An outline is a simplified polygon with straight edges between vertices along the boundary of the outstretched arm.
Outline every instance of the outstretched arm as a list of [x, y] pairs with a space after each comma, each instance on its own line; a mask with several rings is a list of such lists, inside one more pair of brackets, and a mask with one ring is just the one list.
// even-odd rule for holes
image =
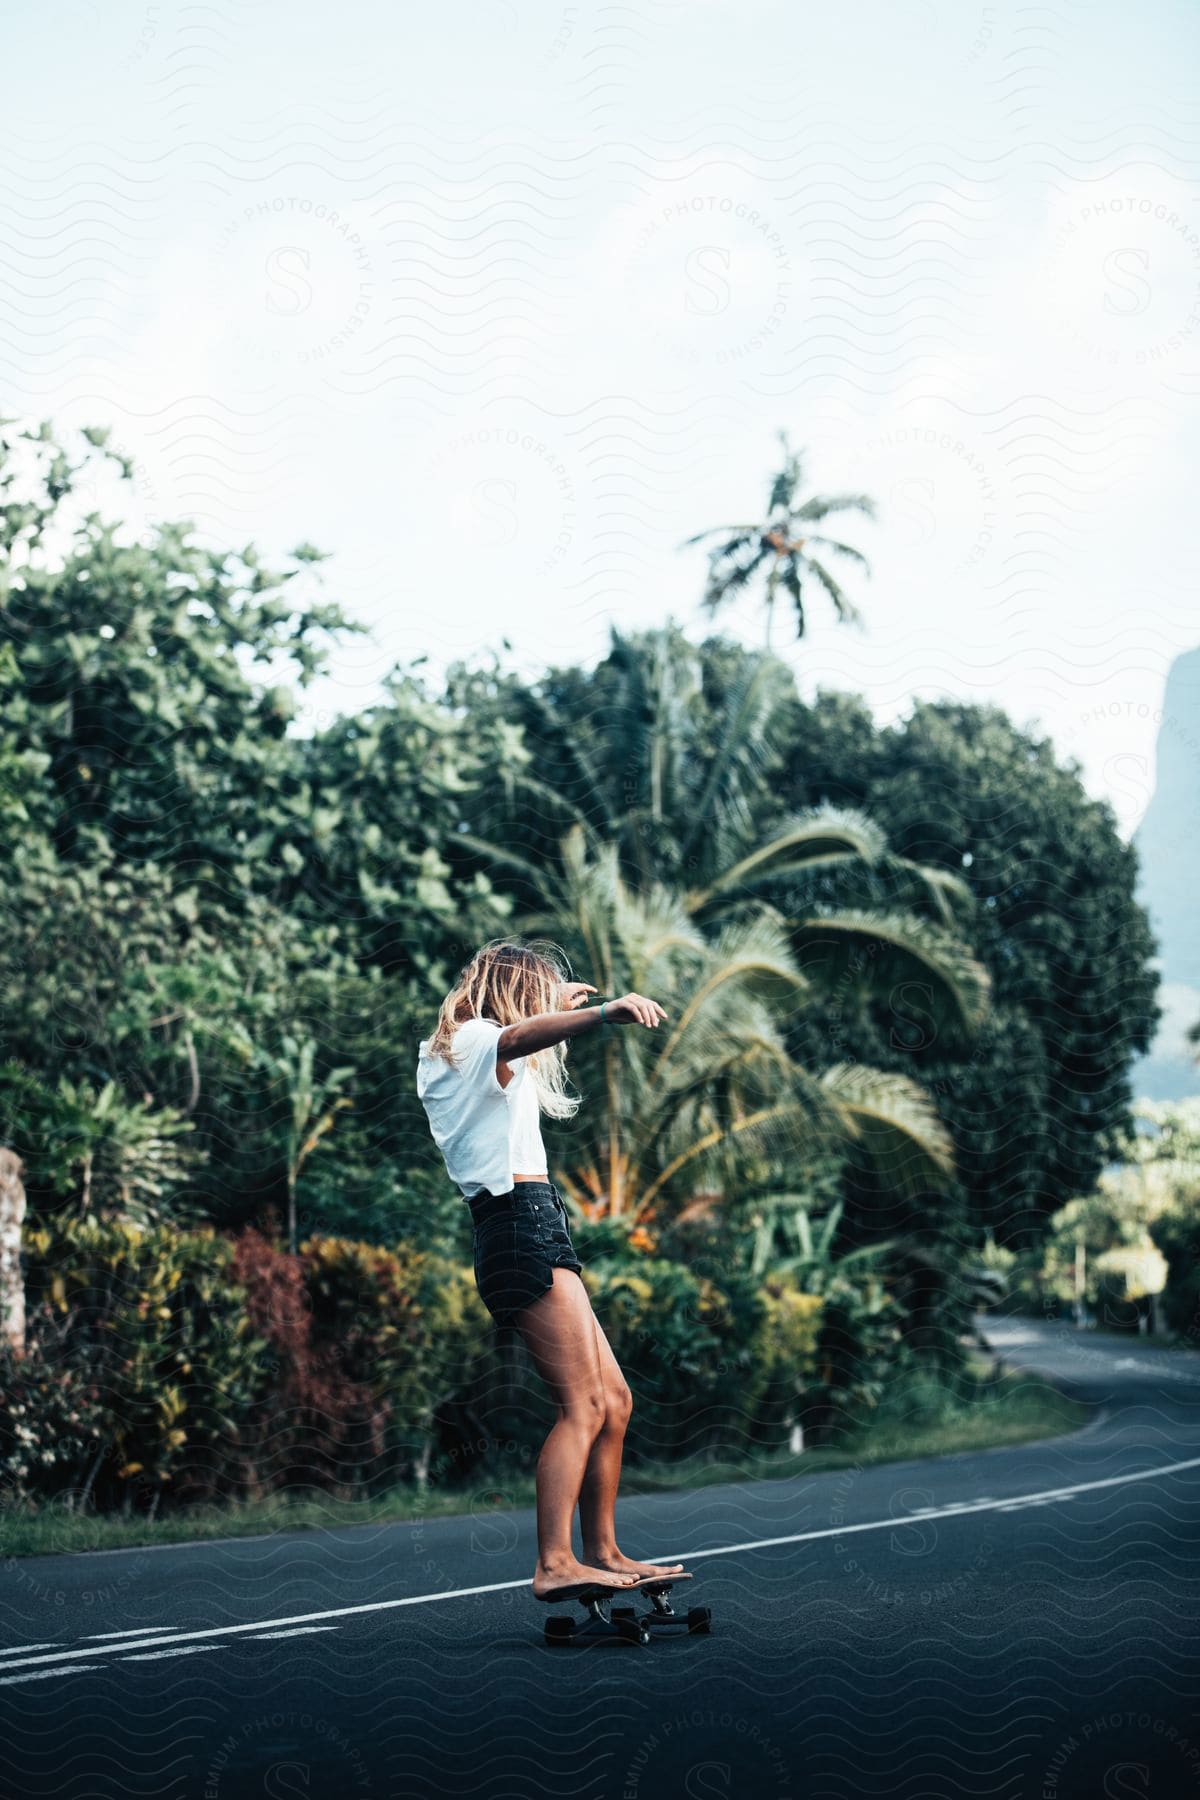
[[[497, 1042], [497, 1063], [525, 1056], [596, 1028], [601, 1024], [601, 1007], [584, 1007], [585, 995], [596, 991], [585, 984], [570, 984], [571, 1003], [568, 1009], [535, 1016], [504, 1028]], [[611, 1024], [639, 1023], [651, 1029], [668, 1016], [665, 1010], [655, 1001], [636, 993], [629, 994], [604, 1003], [604, 1019]]]

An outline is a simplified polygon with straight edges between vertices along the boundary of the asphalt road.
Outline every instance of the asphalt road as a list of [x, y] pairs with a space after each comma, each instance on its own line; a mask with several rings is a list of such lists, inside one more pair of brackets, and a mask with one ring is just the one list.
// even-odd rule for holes
[[1101, 1800], [1105, 1796], [1200, 1797], [1200, 1357], [1016, 1321], [988, 1326], [1008, 1360], [1049, 1374], [1096, 1409], [1082, 1432], [1033, 1446], [622, 1501], [618, 1515], [625, 1547], [643, 1555], [686, 1557], [696, 1576], [689, 1598], [713, 1607], [713, 1635], [663, 1637], [647, 1647], [546, 1648], [540, 1634], [546, 1612], [526, 1592], [534, 1545], [530, 1512], [482, 1507], [477, 1516], [208, 1544], [0, 1562], [0, 1788], [6, 1799], [309, 1800], [466, 1795], [488, 1800], [567, 1795], [593, 1800], [894, 1796], [899, 1800]]

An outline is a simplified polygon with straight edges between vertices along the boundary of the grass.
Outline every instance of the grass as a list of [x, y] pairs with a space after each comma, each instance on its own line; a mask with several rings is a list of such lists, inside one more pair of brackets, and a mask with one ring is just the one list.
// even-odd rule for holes
[[[753, 1459], [692, 1461], [627, 1469], [621, 1485], [625, 1494], [700, 1488], [721, 1483], [808, 1475], [828, 1470], [972, 1452], [1070, 1433], [1087, 1421], [1088, 1409], [1066, 1397], [1039, 1377], [1015, 1371], [985, 1382], [986, 1363], [972, 1369], [981, 1385], [975, 1399], [964, 1405], [931, 1382], [911, 1383], [888, 1398], [873, 1417], [870, 1427], [840, 1447]], [[71, 1515], [51, 1507], [34, 1510], [0, 1509], [0, 1558], [120, 1549], [409, 1522], [471, 1512], [490, 1505], [506, 1510], [534, 1503], [534, 1481], [528, 1472], [500, 1472], [482, 1478], [478, 1487], [441, 1490], [404, 1487], [375, 1499], [339, 1501], [326, 1496], [278, 1496], [258, 1502], [198, 1508], [156, 1519]]]

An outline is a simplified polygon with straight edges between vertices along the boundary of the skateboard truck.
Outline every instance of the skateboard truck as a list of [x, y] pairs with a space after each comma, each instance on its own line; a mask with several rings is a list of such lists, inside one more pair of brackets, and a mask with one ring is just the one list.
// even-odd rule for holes
[[682, 1573], [659, 1581], [650, 1580], [639, 1584], [635, 1591], [644, 1595], [650, 1600], [650, 1610], [638, 1614], [633, 1607], [612, 1607], [612, 1617], [619, 1621], [633, 1619], [649, 1632], [656, 1628], [683, 1627], [690, 1634], [708, 1634], [711, 1630], [711, 1608], [707, 1606], [690, 1606], [685, 1613], [677, 1613], [670, 1601], [670, 1594], [675, 1583], [693, 1580], [691, 1573]]
[[623, 1590], [610, 1585], [583, 1585], [546, 1596], [548, 1603], [560, 1599], [575, 1599], [583, 1606], [586, 1616], [582, 1623], [570, 1616], [551, 1616], [545, 1621], [544, 1636], [547, 1644], [583, 1643], [610, 1641], [635, 1644], [644, 1647], [650, 1643], [650, 1632], [630, 1608], [614, 1608], [611, 1603], [615, 1595]]

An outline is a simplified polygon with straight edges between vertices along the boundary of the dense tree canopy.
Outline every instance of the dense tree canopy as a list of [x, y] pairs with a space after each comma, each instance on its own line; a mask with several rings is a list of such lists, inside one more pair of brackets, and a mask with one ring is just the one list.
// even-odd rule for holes
[[[510, 910], [481, 875], [457, 891], [442, 849], [452, 841], [461, 793], [509, 757], [511, 733], [469, 734], [409, 676], [396, 676], [382, 705], [310, 739], [295, 732], [293, 692], [320, 674], [330, 641], [352, 627], [316, 587], [318, 554], [304, 546], [281, 572], [266, 569], [253, 546], [228, 555], [200, 549], [185, 526], [164, 526], [140, 543], [75, 503], [75, 483], [105, 451], [97, 433], [72, 456], [45, 433], [0, 442], [0, 827], [11, 863], [0, 924], [4, 992], [0, 1137], [23, 1148], [35, 1203], [103, 1204], [88, 1157], [116, 1166], [116, 1142], [155, 1130], [187, 1145], [186, 1181], [160, 1194], [174, 1206], [238, 1218], [280, 1201], [287, 1184], [286, 1138], [296, 1099], [287, 1090], [285, 1042], [315, 1042], [317, 1083], [333, 1068], [355, 1068], [354, 1125], [339, 1120], [341, 1170], [399, 1169], [411, 1158], [416, 1120], [408, 1090], [416, 1023], [464, 933], [488, 935]], [[383, 994], [383, 976], [406, 975]]]
[[1038, 1230], [1038, 1219], [1091, 1187], [1130, 1119], [1130, 1059], [1148, 1046], [1157, 1017], [1152, 939], [1144, 911], [1135, 901], [1136, 853], [1119, 838], [1111, 808], [1086, 796], [1074, 764], [1059, 765], [1047, 740], [1019, 729], [998, 709], [956, 702], [918, 703], [907, 720], [880, 730], [857, 698], [824, 694], [812, 707], [798, 707], [789, 754], [788, 795], [792, 802], [826, 800], [865, 808], [886, 821], [897, 852], [952, 872], [968, 883], [978, 902], [964, 927], [993, 981], [993, 1010], [967, 1060], [947, 1056], [919, 986], [898, 991], [891, 1017], [848, 1027], [848, 1040], [862, 1054], [911, 1071], [935, 1092], [960, 1148], [959, 1166], [979, 1219], [1005, 1240]]
[[[339, 1102], [299, 1180], [302, 1215], [387, 1234], [415, 1183], [438, 1182], [438, 1167], [411, 1087], [415, 1045], [467, 948], [497, 931], [556, 916], [573, 933], [564, 845], [574, 832], [594, 881], [663, 917], [674, 910], [700, 964], [765, 931], [795, 974], [774, 994], [771, 1029], [796, 1069], [861, 1085], [857, 1116], [898, 1125], [918, 1083], [948, 1128], [971, 1219], [1014, 1241], [1092, 1181], [1128, 1119], [1128, 1060], [1147, 1043], [1155, 1015], [1147, 925], [1133, 898], [1134, 858], [1071, 768], [993, 709], [956, 703], [918, 705], [909, 720], [879, 731], [861, 701], [828, 694], [805, 706], [785, 665], [717, 638], [695, 646], [675, 627], [621, 636], [595, 668], [555, 668], [533, 683], [488, 664], [454, 668], [444, 693], [431, 693], [415, 670], [395, 671], [380, 702], [309, 737], [297, 731], [293, 691], [313, 681], [347, 620], [320, 591], [320, 555], [306, 546], [275, 571], [253, 549], [216, 553], [173, 524], [137, 541], [76, 502], [81, 469], [108, 454], [98, 433], [71, 455], [44, 432], [0, 446], [0, 839], [11, 869], [0, 926], [5, 992], [0, 1134], [27, 1154], [35, 1205], [169, 1204], [223, 1219], [255, 1218], [293, 1187], [295, 1119]], [[679, 1115], [650, 1135], [677, 1146], [680, 1117], [712, 1122], [712, 1091], [694, 1060]], [[144, 1142], [162, 1177], [144, 1188], [122, 1175]], [[759, 1158], [741, 1164], [778, 1189], [788, 1173]]]

